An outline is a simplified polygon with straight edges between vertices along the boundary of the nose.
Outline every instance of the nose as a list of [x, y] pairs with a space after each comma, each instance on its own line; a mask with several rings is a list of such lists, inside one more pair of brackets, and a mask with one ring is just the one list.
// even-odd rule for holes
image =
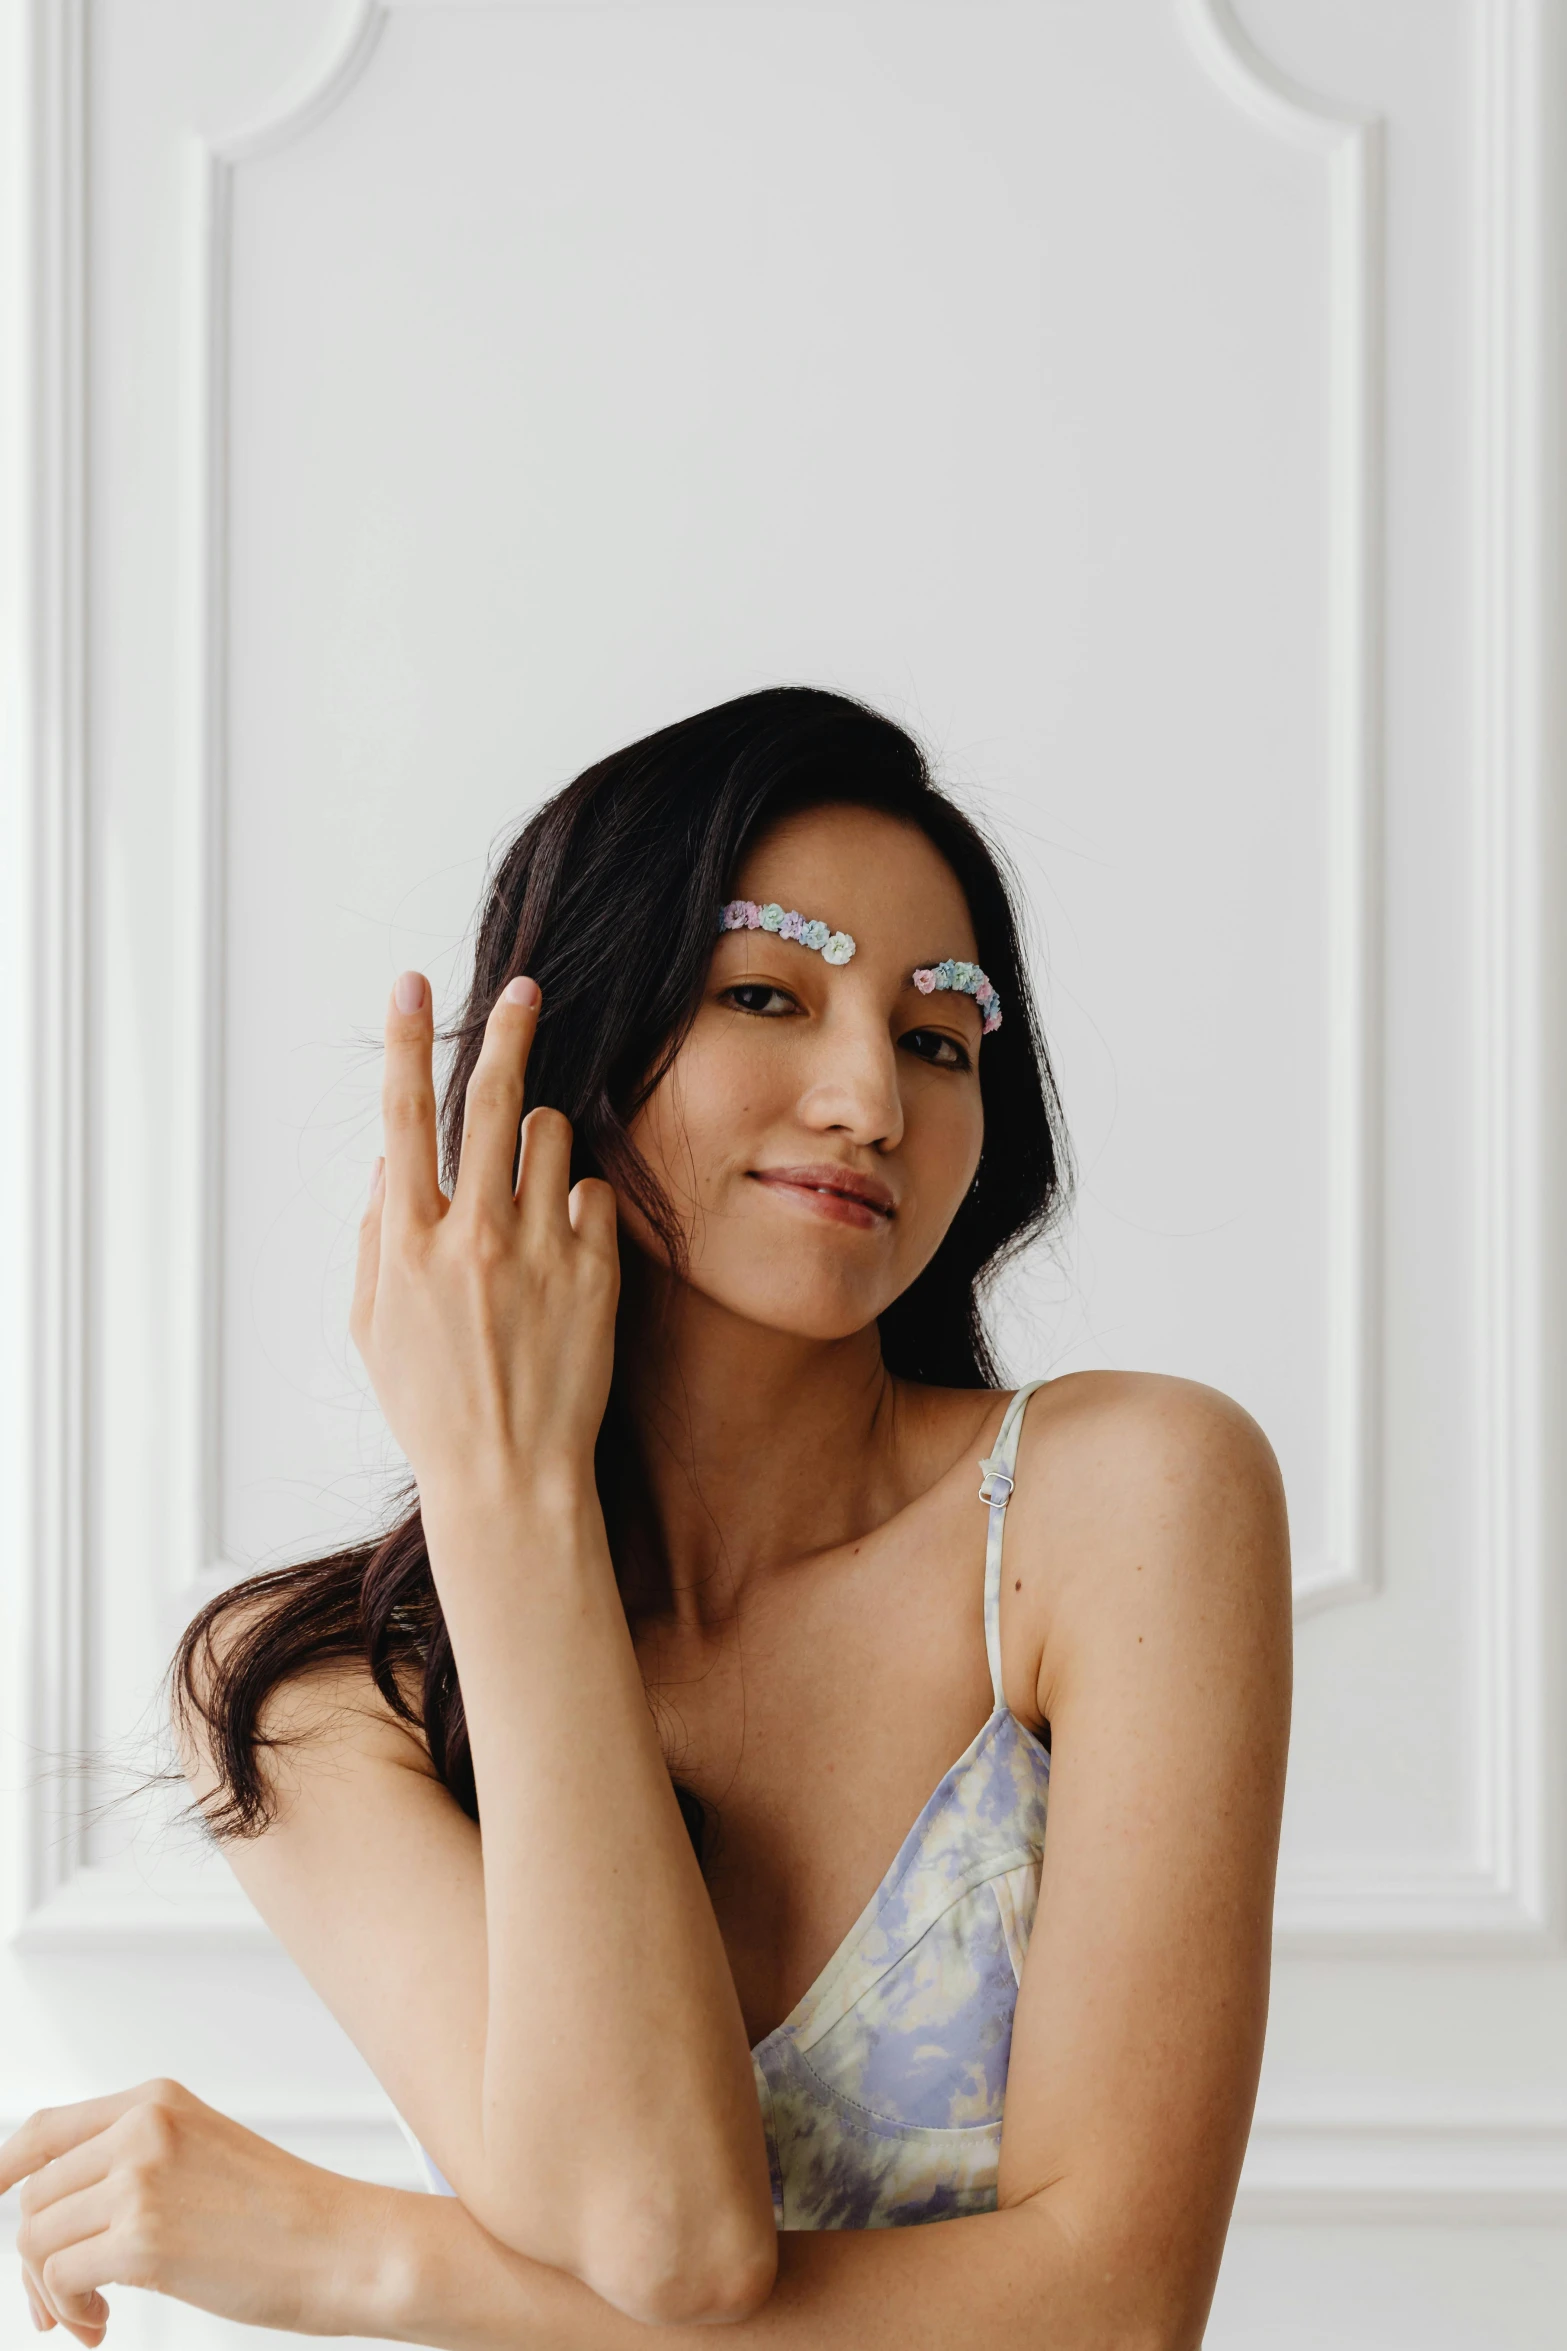
[[844, 1002], [820, 1029], [811, 1071], [799, 1103], [801, 1120], [814, 1132], [840, 1135], [861, 1146], [889, 1151], [897, 1147], [903, 1138], [904, 1118], [898, 1059], [884, 1015], [868, 1005], [861, 1011]]

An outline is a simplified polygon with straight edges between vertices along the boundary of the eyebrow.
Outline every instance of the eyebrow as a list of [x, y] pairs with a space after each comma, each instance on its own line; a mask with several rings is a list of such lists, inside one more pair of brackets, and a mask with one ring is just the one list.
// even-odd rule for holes
[[912, 967], [902, 982], [902, 992], [911, 990], [919, 996], [922, 1003], [931, 1004], [938, 995], [949, 999], [955, 997], [960, 1001], [966, 1001], [974, 1010], [977, 1017], [983, 1018], [974, 997], [963, 990], [934, 990], [929, 993], [917, 989], [913, 977], [913, 970], [933, 968], [937, 958], [930, 963], [923, 963]]

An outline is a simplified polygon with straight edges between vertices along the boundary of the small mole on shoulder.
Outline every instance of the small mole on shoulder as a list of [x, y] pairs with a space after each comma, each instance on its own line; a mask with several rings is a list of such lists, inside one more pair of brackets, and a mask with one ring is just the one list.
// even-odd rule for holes
[[1022, 1586], [1021, 1578], [1015, 1582], [1014, 1589], [1017, 1590], [1021, 1590]]

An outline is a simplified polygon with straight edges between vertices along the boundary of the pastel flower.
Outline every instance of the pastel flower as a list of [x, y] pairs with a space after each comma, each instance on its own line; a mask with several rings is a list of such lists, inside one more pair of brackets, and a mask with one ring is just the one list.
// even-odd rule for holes
[[[847, 932], [831, 931], [826, 923], [772, 901], [762, 904], [747, 900], [733, 900], [719, 907], [718, 920], [720, 932], [759, 928], [820, 953], [827, 964], [841, 967], [854, 957], [857, 944]], [[917, 968], [910, 976], [917, 990], [926, 997], [940, 989], [969, 993], [982, 1017], [982, 1034], [991, 1034], [1003, 1024], [1000, 1001], [990, 979], [976, 963], [950, 957], [933, 966]]]

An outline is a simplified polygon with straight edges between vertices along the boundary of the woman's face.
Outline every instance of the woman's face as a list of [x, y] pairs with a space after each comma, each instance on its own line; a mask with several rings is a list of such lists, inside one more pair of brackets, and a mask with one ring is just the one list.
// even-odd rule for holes
[[[757, 842], [735, 879], [737, 897], [780, 904], [852, 935], [855, 955], [836, 968], [808, 948], [756, 929], [718, 937], [702, 1005], [675, 1062], [632, 1126], [633, 1139], [687, 1228], [690, 1287], [757, 1325], [826, 1341], [863, 1329], [916, 1278], [936, 1250], [976, 1173], [984, 1133], [978, 1072], [982, 1019], [971, 997], [954, 991], [922, 995], [911, 982], [915, 968], [977, 954], [969, 910], [954, 874], [920, 830], [878, 812], [837, 805], [784, 818]], [[642, 1249], [655, 1254], [644, 1220], [627, 1206], [624, 1220]]]

